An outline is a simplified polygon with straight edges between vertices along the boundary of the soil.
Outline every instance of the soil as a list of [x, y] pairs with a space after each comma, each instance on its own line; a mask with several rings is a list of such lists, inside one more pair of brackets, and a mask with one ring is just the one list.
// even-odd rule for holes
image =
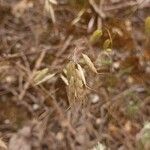
[[[102, 150], [108, 149], [113, 150], [148, 150], [150, 146], [147, 141], [142, 139], [146, 123], [150, 121], [150, 40], [150, 36], [145, 33], [145, 21], [150, 13], [150, 9], [149, 0], [141, 2], [137, 0], [101, 0], [101, 5], [98, 1], [88, 0], [90, 1], [78, 0], [64, 0], [60, 1], [40, 0], [0, 0], [0, 148], [12, 150]], [[77, 77], [72, 67], [69, 69], [71, 77], [63, 72], [71, 61], [75, 62], [75, 70], [79, 70], [78, 66], [80, 65], [83, 72], [84, 76]], [[91, 44], [90, 39], [97, 29], [102, 30], [103, 34], [98, 40]], [[82, 53], [88, 56], [95, 67], [98, 73], [93, 72], [89, 64], [88, 65], [82, 56]], [[104, 44], [107, 39], [112, 40], [110, 45], [105, 44], [108, 48], [104, 49]], [[45, 67], [48, 71], [45, 74], [40, 73]], [[101, 10], [105, 17], [99, 13]], [[75, 79], [72, 84], [72, 77]], [[44, 82], [45, 77], [48, 77]], [[37, 80], [34, 79], [38, 76]], [[84, 82], [85, 77], [86, 83]]]

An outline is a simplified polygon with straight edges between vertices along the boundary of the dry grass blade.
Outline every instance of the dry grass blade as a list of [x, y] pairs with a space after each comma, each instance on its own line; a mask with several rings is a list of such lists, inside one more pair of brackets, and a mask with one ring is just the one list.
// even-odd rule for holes
[[75, 86], [77, 91], [78, 87], [80, 89], [81, 88], [82, 90], [83, 86], [83, 82], [81, 76], [81, 75], [78, 69], [75, 69], [76, 73], [74, 80], [75, 78]]
[[18, 97], [19, 100], [22, 100], [24, 98], [25, 94], [31, 83], [38, 68], [40, 67], [43, 60], [46, 54], [46, 51], [42, 51], [38, 59], [37, 60], [33, 71], [29, 77], [27, 82], [25, 83], [22, 91]]
[[67, 71], [64, 67], [63, 72], [66, 76], [67, 75]]
[[[82, 87], [84, 85], [86, 88], [88, 88], [89, 90], [96, 91], [88, 86], [86, 82], [85, 75], [84, 75], [84, 71], [83, 68], [80, 66], [80, 64], [77, 64], [77, 67], [78, 69], [76, 69], [76, 73], [77, 73], [77, 75], [80, 80], [78, 81], [80, 83], [80, 87]], [[83, 82], [81, 83], [81, 81]], [[79, 81], [80, 81], [80, 82]]]
[[4, 144], [4, 140], [3, 142], [1, 138], [0, 141], [0, 149], [4, 150], [2, 149], [7, 150], [7, 147], [5, 143]]
[[61, 73], [60, 77], [67, 86], [69, 85], [69, 83], [66, 77], [64, 77]]
[[94, 0], [89, 0], [90, 5], [92, 6], [95, 11], [101, 18], [105, 18], [106, 16], [104, 12], [103, 13], [102, 9], [99, 8]]
[[54, 10], [52, 4], [56, 3], [55, 2], [54, 0], [53, 2], [49, 0], [45, 0], [45, 4], [44, 8], [47, 13], [50, 14], [51, 18], [53, 23], [56, 23], [56, 19]]
[[72, 76], [75, 76], [75, 63], [72, 61], [70, 61], [67, 65], [66, 67], [66, 71], [68, 80], [70, 80]]
[[53, 74], [49, 74], [47, 75], [42, 79], [36, 83], [34, 84], [37, 85], [38, 85], [43, 83], [49, 80], [56, 75], [55, 74], [54, 72]]
[[34, 81], [36, 84], [38, 82], [45, 77], [48, 72], [48, 68], [45, 68], [41, 70], [36, 72], [35, 74]]
[[59, 3], [55, 0], [47, 0], [51, 3], [57, 5]]
[[94, 65], [91, 60], [87, 55], [83, 54], [82, 55], [84, 60], [87, 66], [88, 66], [90, 70], [97, 74], [98, 73]]
[[95, 146], [93, 146], [95, 147], [90, 150], [106, 150], [107, 149], [105, 145], [98, 142], [99, 143]]
[[73, 26], [74, 25], [80, 21], [83, 14], [84, 14], [85, 10], [86, 9], [82, 9], [78, 14], [76, 18], [72, 21]]
[[145, 21], [145, 32], [150, 38], [150, 16], [146, 18]]
[[81, 66], [79, 65], [81, 64], [77, 64], [78, 70], [82, 80], [84, 85], [86, 85], [86, 80], [84, 74], [84, 72]]

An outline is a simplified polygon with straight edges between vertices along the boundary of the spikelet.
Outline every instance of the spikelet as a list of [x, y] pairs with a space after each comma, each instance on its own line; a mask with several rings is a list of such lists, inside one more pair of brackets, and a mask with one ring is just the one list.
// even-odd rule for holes
[[64, 83], [65, 83], [68, 87], [69, 83], [66, 77], [61, 74], [60, 77]]
[[53, 74], [49, 74], [47, 75], [42, 79], [35, 84], [36, 85], [42, 84], [43, 83], [49, 80], [56, 75], [55, 74], [54, 72]]
[[98, 73], [94, 65], [91, 60], [87, 55], [83, 54], [82, 55], [84, 60], [87, 66], [88, 66], [90, 70], [97, 74]]
[[112, 44], [110, 39], [106, 39], [104, 42], [103, 47], [104, 50], [106, 50], [111, 47], [111, 43]]
[[[79, 67], [79, 64], [76, 65], [75, 62], [71, 61], [67, 64], [67, 65], [65, 69], [66, 71], [66, 77], [68, 78], [64, 78], [62, 75], [61, 77], [64, 82], [68, 81], [67, 82], [67, 93], [70, 106], [71, 106], [77, 102], [81, 102], [82, 103], [83, 98], [84, 100], [85, 87], [84, 89], [85, 85], [84, 87], [85, 81], [84, 76], [81, 72], [81, 66]], [[79, 69], [78, 68], [80, 68], [80, 71]], [[77, 65], [78, 67], [77, 69]]]
[[86, 86], [86, 80], [84, 74], [84, 72], [81, 66], [79, 65], [81, 64], [77, 64], [77, 69], [78, 67], [79, 74], [84, 85]]
[[90, 38], [90, 43], [93, 44], [97, 44], [95, 43], [99, 42], [100, 39], [103, 34], [102, 30], [98, 29], [95, 31], [94, 31]]
[[150, 37], [150, 16], [146, 18], [145, 21], [145, 31], [146, 35]]
[[47, 81], [56, 75], [54, 73], [50, 74], [48, 73], [49, 69], [48, 68], [44, 68], [44, 69], [37, 71], [34, 76], [33, 81], [34, 79], [34, 84], [37, 85], [41, 84]]
[[37, 82], [43, 78], [48, 72], [48, 68], [44, 68], [44, 69], [37, 71], [34, 76], [34, 82]]

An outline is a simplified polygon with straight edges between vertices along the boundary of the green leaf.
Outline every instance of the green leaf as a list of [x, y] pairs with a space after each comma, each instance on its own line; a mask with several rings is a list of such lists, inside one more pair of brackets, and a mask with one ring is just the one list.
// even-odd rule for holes
[[98, 29], [95, 31], [94, 31], [90, 38], [90, 42], [91, 44], [95, 44], [100, 41], [101, 36], [103, 35], [102, 30]]
[[148, 16], [145, 20], [145, 31], [146, 35], [150, 36], [150, 16]]

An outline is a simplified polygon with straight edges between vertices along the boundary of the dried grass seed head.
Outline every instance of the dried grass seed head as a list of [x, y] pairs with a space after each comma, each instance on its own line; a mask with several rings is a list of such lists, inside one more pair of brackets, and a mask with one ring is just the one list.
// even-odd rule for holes
[[83, 58], [86, 64], [92, 72], [96, 73], [97, 74], [98, 73], [93, 63], [89, 57], [85, 54], [82, 53]]

